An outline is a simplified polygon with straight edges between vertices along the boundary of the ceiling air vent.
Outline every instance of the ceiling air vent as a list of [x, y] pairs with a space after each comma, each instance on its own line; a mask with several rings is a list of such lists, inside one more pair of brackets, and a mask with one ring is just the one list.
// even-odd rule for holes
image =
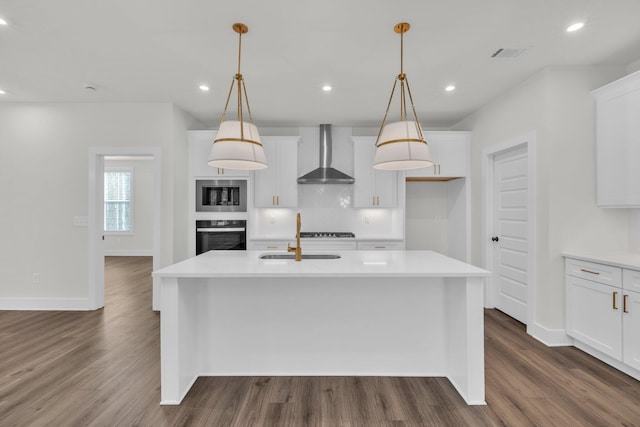
[[525, 52], [528, 48], [500, 48], [491, 55], [492, 58], [497, 58], [504, 59], [515, 58], [519, 56]]

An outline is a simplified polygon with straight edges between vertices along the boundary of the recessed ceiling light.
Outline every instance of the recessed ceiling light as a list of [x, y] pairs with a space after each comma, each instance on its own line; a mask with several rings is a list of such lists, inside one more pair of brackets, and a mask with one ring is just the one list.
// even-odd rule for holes
[[210, 90], [210, 88], [208, 86], [204, 85], [200, 85], [199, 87], [201, 91], [202, 91], [206, 92]]
[[332, 87], [329, 85], [324, 85], [322, 88], [323, 91], [328, 92], [332, 90]]
[[570, 25], [566, 30], [568, 32], [572, 32], [576, 31], [580, 29], [584, 26], [584, 23], [580, 22]]
[[0, 95], [5, 95], [6, 93], [4, 90], [0, 89]]
[[456, 87], [453, 85], [449, 85], [445, 87], [445, 91], [454, 91]]
[[8, 25], [8, 22], [2, 18], [0, 16], [0, 25], [4, 25], [2, 26]]

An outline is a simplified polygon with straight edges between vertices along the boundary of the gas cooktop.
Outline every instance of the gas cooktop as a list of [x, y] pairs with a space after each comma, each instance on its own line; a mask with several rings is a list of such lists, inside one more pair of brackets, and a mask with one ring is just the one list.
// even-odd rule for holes
[[355, 238], [355, 234], [351, 232], [301, 232], [300, 235], [301, 238]]

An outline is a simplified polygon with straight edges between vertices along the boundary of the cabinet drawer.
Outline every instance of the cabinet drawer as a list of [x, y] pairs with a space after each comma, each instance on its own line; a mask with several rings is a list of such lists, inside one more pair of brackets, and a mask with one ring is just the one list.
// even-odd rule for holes
[[402, 242], [396, 241], [369, 241], [365, 242], [358, 242], [357, 246], [358, 250], [402, 250], [404, 246]]
[[565, 268], [566, 274], [571, 276], [578, 277], [588, 280], [621, 288], [622, 286], [622, 268], [595, 263], [568, 258], [566, 259]]
[[623, 269], [623, 289], [631, 291], [640, 292], [640, 271], [633, 270], [627, 269]]
[[[277, 251], [287, 250], [288, 242], [286, 241], [254, 241], [249, 243], [249, 248], [252, 250], [279, 250]], [[295, 239], [292, 241], [295, 246]]]

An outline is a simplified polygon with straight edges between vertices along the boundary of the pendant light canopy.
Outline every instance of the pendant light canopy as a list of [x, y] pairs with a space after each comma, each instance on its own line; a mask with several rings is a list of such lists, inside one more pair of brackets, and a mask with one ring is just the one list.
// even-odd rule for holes
[[[216, 137], [212, 145], [208, 162], [210, 166], [221, 168], [251, 170], [262, 169], [268, 166], [264, 151], [257, 128], [253, 123], [252, 117], [243, 77], [240, 71], [242, 35], [248, 32], [248, 27], [240, 23], [234, 23], [233, 30], [239, 34], [238, 53], [238, 70], [232, 81]], [[229, 102], [234, 91], [236, 85], [237, 101], [237, 120], [225, 120]], [[248, 116], [248, 122], [243, 117], [243, 97], [246, 103]]]
[[[396, 77], [376, 142], [376, 151], [373, 164], [373, 168], [387, 170], [402, 170], [422, 168], [433, 165], [431, 154], [419, 123], [409, 85], [409, 81], [403, 69], [403, 36], [411, 26], [407, 23], [398, 23], [393, 30], [401, 35], [401, 49], [400, 74]], [[400, 82], [400, 121], [386, 124], [389, 111], [398, 82]], [[407, 95], [411, 106], [412, 120], [407, 117]]]

